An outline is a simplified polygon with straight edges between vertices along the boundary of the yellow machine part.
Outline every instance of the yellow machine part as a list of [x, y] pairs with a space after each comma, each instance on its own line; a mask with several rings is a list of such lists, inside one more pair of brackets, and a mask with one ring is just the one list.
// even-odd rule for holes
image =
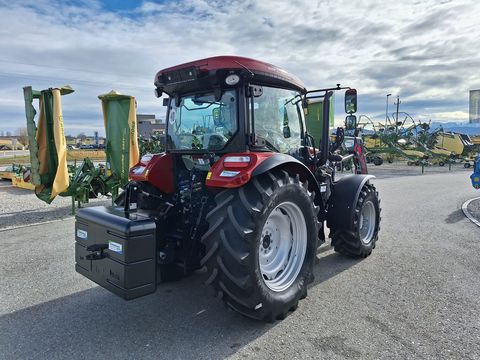
[[380, 148], [388, 148], [388, 146], [379, 139], [381, 138], [374, 138], [367, 136], [365, 136], [363, 137], [364, 145], [367, 149]]
[[11, 180], [14, 176], [14, 172], [12, 171], [0, 171], [0, 179]]
[[462, 154], [464, 150], [464, 146], [461, 138], [459, 134], [455, 134], [439, 133], [437, 137], [435, 147], [446, 150], [457, 155]]
[[421, 158], [423, 158], [425, 154], [422, 152], [414, 150], [410, 150], [406, 149], [408, 150], [403, 150], [403, 151], [406, 155]]
[[470, 137], [472, 144], [476, 145], [480, 145], [480, 136], [476, 135], [478, 136], [472, 136]]
[[34, 185], [29, 182], [24, 181], [24, 180], [21, 176], [17, 176], [17, 175], [12, 177], [12, 185], [16, 187], [31, 190], [35, 190], [35, 185]]
[[436, 148], [431, 150], [430, 151], [434, 154], [448, 157], [449, 155], [450, 157], [451, 152], [447, 150], [443, 149]]

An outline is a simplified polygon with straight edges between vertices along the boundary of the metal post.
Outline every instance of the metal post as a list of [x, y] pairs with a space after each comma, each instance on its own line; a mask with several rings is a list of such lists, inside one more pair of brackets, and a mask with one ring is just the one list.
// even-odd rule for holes
[[330, 107], [330, 99], [333, 93], [332, 91], [327, 91], [323, 99], [323, 119], [322, 138], [322, 142], [320, 145], [320, 157], [319, 164], [324, 165], [327, 163], [329, 146], [329, 129]]
[[397, 94], [396, 110], [396, 119], [395, 128], [397, 133], [398, 131], [398, 124], [399, 108], [399, 104], [401, 103], [399, 99], [399, 97]]
[[387, 125], [388, 117], [388, 106], [389, 96], [393, 95], [390, 93], [391, 94], [387, 94], [386, 97], [386, 114], [385, 125]]
[[16, 158], [16, 154], [17, 140], [16, 138], [11, 138], [12, 148], [13, 152], [13, 156], [14, 160]]

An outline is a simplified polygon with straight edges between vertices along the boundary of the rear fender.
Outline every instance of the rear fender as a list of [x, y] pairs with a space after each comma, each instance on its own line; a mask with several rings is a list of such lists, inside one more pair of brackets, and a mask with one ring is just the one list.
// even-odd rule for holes
[[[304, 181], [308, 180], [309, 187], [309, 191], [315, 192], [315, 203], [322, 204], [320, 187], [311, 171], [301, 162], [290, 155], [267, 152], [248, 152], [250, 153], [227, 154], [218, 160], [212, 167], [207, 176], [206, 183], [206, 187], [219, 188], [234, 188], [241, 187], [255, 177], [277, 168], [282, 169], [293, 175], [298, 173], [301, 180]], [[249, 156], [251, 160], [247, 167], [231, 167], [231, 164], [225, 162], [225, 158], [233, 156]], [[234, 175], [232, 176], [224, 176], [226, 175]]]
[[337, 229], [341, 228], [347, 230], [353, 229], [354, 210], [362, 188], [369, 180], [376, 177], [372, 175], [350, 175], [342, 178], [333, 184], [333, 190], [328, 202], [327, 221], [327, 226], [331, 229]]
[[308, 181], [309, 187], [309, 191], [314, 191], [316, 194], [315, 202], [320, 202], [320, 198], [321, 194], [320, 187], [315, 177], [308, 167], [301, 162], [290, 155], [276, 153], [270, 157], [259, 165], [253, 172], [252, 176], [257, 176], [272, 170], [278, 168], [282, 169], [293, 175], [299, 174], [300, 178], [302, 182]]

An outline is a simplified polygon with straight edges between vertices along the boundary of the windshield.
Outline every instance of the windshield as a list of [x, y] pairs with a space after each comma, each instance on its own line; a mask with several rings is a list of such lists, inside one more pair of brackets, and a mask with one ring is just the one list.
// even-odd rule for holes
[[168, 149], [186, 150], [190, 149], [197, 150], [221, 150], [232, 137], [237, 130], [237, 98], [234, 90], [224, 91], [220, 99], [216, 99], [214, 93], [209, 93], [195, 94], [183, 97], [180, 100], [179, 106], [176, 106], [175, 102], [172, 98], [168, 121]]

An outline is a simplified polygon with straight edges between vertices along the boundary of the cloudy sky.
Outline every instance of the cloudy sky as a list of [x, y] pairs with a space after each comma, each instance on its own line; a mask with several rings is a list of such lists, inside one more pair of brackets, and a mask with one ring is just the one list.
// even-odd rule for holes
[[[280, 66], [300, 77], [311, 88], [333, 86], [338, 83], [357, 88], [359, 95], [359, 113], [379, 120], [385, 117], [386, 94], [391, 93], [390, 110], [397, 94], [401, 99], [401, 110], [406, 111], [416, 118], [444, 121], [468, 121], [468, 89], [480, 89], [480, 1], [420, 1], [291, 0], [233, 1], [198, 0], [172, 1], [70, 1], [38, 0], [22, 1], [0, 0], [0, 131], [13, 131], [24, 126], [25, 121], [22, 88], [26, 84], [38, 89], [70, 84], [76, 92], [63, 97], [63, 103], [66, 132], [75, 135], [79, 132], [93, 133], [94, 129], [103, 127], [100, 103], [96, 96], [112, 89], [135, 96], [138, 102], [137, 113], [153, 113], [163, 118], [164, 109], [153, 95], [153, 76], [162, 68], [201, 58], [225, 54], [252, 57]], [[341, 118], [341, 104], [337, 100], [337, 119]]]

